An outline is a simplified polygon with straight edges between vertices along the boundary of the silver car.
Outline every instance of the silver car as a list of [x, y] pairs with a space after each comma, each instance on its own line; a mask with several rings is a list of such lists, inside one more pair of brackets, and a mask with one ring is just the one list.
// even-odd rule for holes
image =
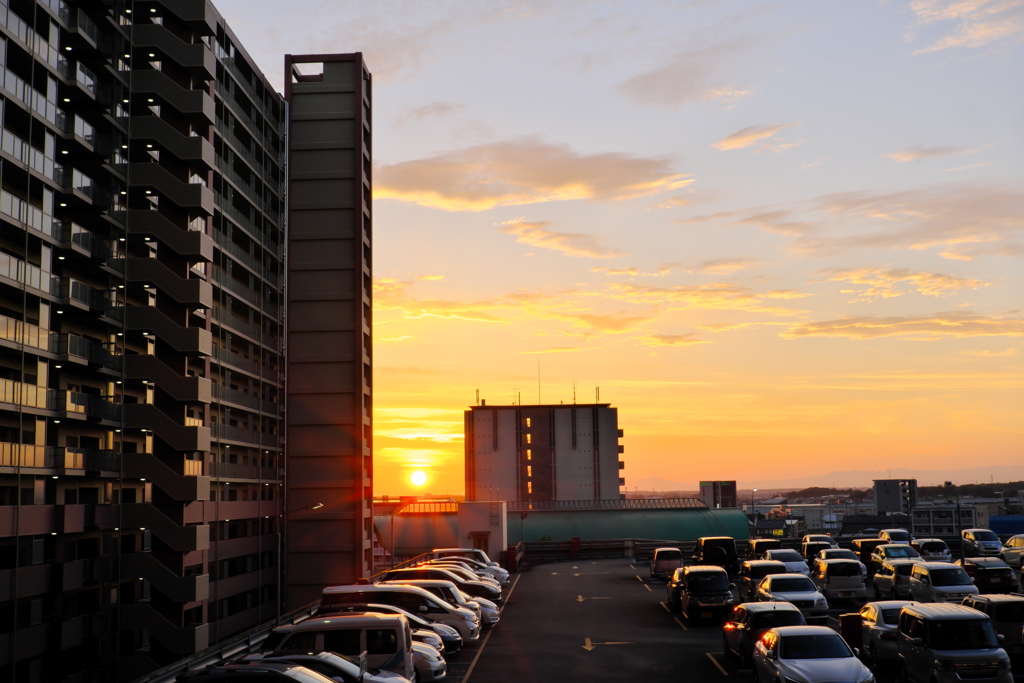
[[[356, 659], [337, 654], [333, 652], [321, 652], [317, 654], [303, 654], [295, 653], [284, 655], [249, 656], [235, 663], [247, 662], [258, 663], [284, 662], [297, 664], [322, 674], [334, 680], [359, 680], [361, 665]], [[362, 679], [362, 683], [408, 683], [408, 679], [396, 673], [371, 667], [366, 669]]]
[[988, 529], [978, 528], [966, 529], [961, 532], [961, 548], [964, 557], [985, 556], [994, 556], [999, 554], [1002, 546], [998, 536], [992, 531]]
[[759, 583], [755, 599], [760, 602], [767, 601], [775, 601], [790, 602], [800, 610], [808, 621], [815, 619], [827, 622], [828, 616], [828, 602], [809, 577], [800, 574], [788, 573], [768, 575]]
[[822, 681], [848, 681], [852, 683], [875, 683], [874, 675], [859, 659], [840, 634], [825, 626], [789, 626], [770, 629], [755, 646], [753, 654], [754, 682], [773, 683], [777, 681], [786, 681], [790, 683], [818, 683]]
[[1024, 568], [1024, 534], [1019, 534], [1011, 537], [1005, 542], [999, 553], [999, 557], [1007, 564], [1018, 569]]
[[942, 539], [934, 538], [927, 538], [914, 540], [912, 545], [919, 553], [924, 561], [933, 561], [952, 562], [952, 557], [951, 552], [947, 544]]
[[911, 601], [897, 600], [869, 602], [860, 609], [862, 637], [862, 654], [872, 670], [877, 670], [881, 665], [897, 662], [897, 630], [899, 614], [904, 606], [917, 604]]
[[446, 677], [446, 662], [444, 658], [436, 649], [425, 643], [413, 640], [412, 644], [413, 654], [413, 662], [416, 672], [417, 682], [439, 681]]
[[809, 568], [806, 560], [802, 557], [798, 551], [791, 549], [784, 549], [774, 548], [766, 551], [764, 555], [765, 560], [781, 561], [785, 564], [788, 572], [799, 573], [805, 575], [809, 575]]

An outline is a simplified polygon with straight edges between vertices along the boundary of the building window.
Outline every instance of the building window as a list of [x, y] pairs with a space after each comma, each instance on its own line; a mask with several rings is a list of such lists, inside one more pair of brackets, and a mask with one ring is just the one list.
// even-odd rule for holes
[[528, 494], [532, 494], [532, 482], [527, 482], [527, 490]]
[[528, 428], [532, 427], [531, 426], [531, 418], [527, 417], [526, 419], [525, 417], [525, 426]]
[[525, 452], [527, 461], [532, 460], [532, 450], [528, 448]]
[[524, 436], [526, 437], [526, 442], [527, 444], [531, 444], [532, 442], [532, 435], [528, 433]]
[[532, 466], [527, 465], [527, 475], [528, 477], [532, 477]]

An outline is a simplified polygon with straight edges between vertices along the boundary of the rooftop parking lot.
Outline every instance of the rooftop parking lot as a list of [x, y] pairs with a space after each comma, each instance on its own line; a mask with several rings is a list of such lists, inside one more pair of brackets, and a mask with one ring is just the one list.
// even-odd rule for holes
[[[667, 610], [665, 585], [661, 580], [648, 578], [648, 567], [620, 558], [563, 562], [535, 565], [529, 571], [514, 575], [503, 610], [501, 623], [450, 663], [448, 678], [452, 683], [520, 683], [527, 682], [672, 680], [709, 681], [740, 677], [751, 679], [751, 672], [723, 656], [720, 624], [688, 624], [682, 617]], [[838, 630], [838, 615], [858, 610], [862, 602], [830, 606], [828, 625]], [[890, 683], [899, 679], [894, 668], [875, 671], [878, 683]]]

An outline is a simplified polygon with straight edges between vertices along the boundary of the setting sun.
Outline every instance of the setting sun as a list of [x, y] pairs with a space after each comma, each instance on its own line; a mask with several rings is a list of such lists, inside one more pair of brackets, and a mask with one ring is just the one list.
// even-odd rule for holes
[[413, 485], [418, 487], [422, 486], [426, 483], [428, 478], [425, 472], [418, 470], [413, 472], [410, 476], [410, 480]]

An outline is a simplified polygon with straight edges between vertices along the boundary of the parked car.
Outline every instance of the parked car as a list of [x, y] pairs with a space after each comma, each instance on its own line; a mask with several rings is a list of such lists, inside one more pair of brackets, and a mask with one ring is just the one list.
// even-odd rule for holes
[[1010, 566], [1020, 569], [1024, 569], [1024, 538], [1024, 534], [1019, 534], [1011, 537], [1004, 543], [999, 553], [999, 557]]
[[424, 589], [456, 607], [460, 607], [472, 610], [478, 617], [483, 628], [492, 628], [501, 618], [496, 604], [484, 598], [466, 596], [452, 581], [421, 579], [406, 579], [397, 581], [385, 581], [380, 584], [395, 583], [402, 585], [413, 585]]
[[969, 595], [977, 594], [979, 590], [971, 581], [970, 577], [962, 567], [948, 563], [930, 562], [915, 563], [911, 570], [910, 583], [910, 599], [920, 602], [950, 602], [959, 603]]
[[998, 555], [1002, 547], [999, 537], [990, 529], [974, 528], [961, 531], [961, 545], [963, 557], [978, 557]]
[[273, 683], [337, 683], [330, 678], [300, 665], [289, 663], [279, 663], [257, 664], [240, 663], [238, 664], [228, 664], [179, 674], [175, 680], [179, 683], [227, 683], [242, 679], [248, 683], [262, 682]]
[[502, 591], [496, 582], [489, 582], [481, 580], [468, 580], [459, 572], [434, 565], [426, 566], [403, 568], [389, 570], [382, 573], [379, 578], [380, 581], [402, 580], [411, 579], [435, 579], [451, 581], [463, 592], [471, 596], [479, 596], [500, 604], [502, 597]]
[[897, 660], [897, 628], [899, 615], [903, 607], [914, 603], [902, 600], [868, 602], [860, 609], [861, 629], [862, 655], [872, 670], [876, 671], [885, 664], [894, 664]]
[[984, 613], [990, 617], [997, 636], [1002, 636], [1001, 646], [1010, 657], [1012, 663], [1024, 667], [1024, 595], [999, 595], [976, 595], [965, 598], [962, 604], [966, 606]]
[[377, 668], [367, 668], [364, 674], [360, 677], [361, 664], [354, 659], [332, 652], [303, 654], [298, 653], [264, 656], [257, 661], [248, 660], [251, 666], [260, 666], [273, 663], [289, 663], [301, 666], [319, 673], [334, 681], [341, 683], [408, 683], [407, 679], [395, 673]]
[[501, 583], [493, 574], [474, 564], [467, 558], [440, 558], [423, 561], [413, 566], [417, 567], [440, 568], [457, 573], [467, 580], [487, 582], [500, 589]]
[[869, 573], [877, 570], [885, 560], [914, 558], [921, 559], [919, 554], [912, 546], [905, 544], [883, 544], [875, 547], [871, 555], [871, 559], [869, 565]]
[[820, 550], [811, 561], [810, 566], [811, 573], [815, 570], [815, 564], [823, 560], [843, 559], [847, 559], [856, 561], [860, 567], [863, 578], [867, 579], [867, 570], [865, 565], [852, 550], [840, 548], [832, 548]]
[[747, 560], [741, 565], [737, 581], [738, 592], [740, 600], [746, 602], [754, 600], [756, 588], [761, 579], [770, 574], [786, 573], [789, 571], [784, 563], [772, 560]]
[[779, 539], [753, 539], [748, 542], [746, 558], [752, 560], [763, 559], [764, 552], [770, 549], [783, 547]]
[[721, 536], [698, 538], [692, 559], [694, 564], [705, 565], [714, 565], [724, 568], [732, 577], [738, 573], [739, 564], [735, 540], [731, 537]]
[[1016, 590], [1016, 580], [1012, 568], [1007, 564], [997, 557], [969, 557], [957, 561], [956, 565], [963, 567], [980, 593], [1010, 593]]
[[909, 599], [910, 595], [910, 576], [913, 565], [921, 561], [919, 558], [909, 559], [885, 560], [872, 577], [873, 593], [876, 600], [887, 598], [891, 600]]
[[507, 584], [510, 578], [508, 570], [496, 565], [495, 563], [487, 564], [473, 558], [465, 557], [443, 557], [426, 560], [421, 564], [442, 564], [446, 562], [456, 562], [465, 566], [478, 575], [491, 577], [503, 586]]
[[842, 681], [852, 681], [858, 683], [874, 683], [874, 675], [858, 658], [842, 637], [835, 631], [825, 626], [788, 626], [770, 629], [754, 647], [752, 661], [755, 681], [791, 681], [795, 682]]
[[435, 558], [449, 557], [454, 558], [464, 557], [474, 559], [489, 565], [498, 566], [498, 563], [491, 560], [485, 551], [477, 548], [436, 548], [431, 551], [431, 556]]
[[413, 652], [413, 661], [416, 674], [415, 683], [420, 683], [434, 681], [439, 681], [446, 678], [447, 673], [446, 662], [443, 656], [436, 649], [425, 643], [413, 640], [412, 644]]
[[808, 577], [801, 574], [788, 573], [770, 575], [765, 577], [758, 586], [756, 597], [757, 601], [779, 601], [790, 602], [800, 610], [808, 621], [814, 620], [827, 621], [828, 615], [828, 604], [827, 600]]
[[[312, 616], [324, 616], [347, 612], [377, 612], [387, 614], [400, 614], [406, 617], [410, 624], [414, 640], [421, 639], [418, 634], [424, 631], [431, 631], [441, 638], [443, 648], [439, 648], [447, 660], [456, 657], [463, 647], [463, 640], [458, 630], [445, 624], [408, 611], [396, 606], [377, 603], [348, 603], [350, 604], [320, 605]], [[265, 640], [264, 644], [272, 643], [273, 634]]]
[[741, 668], [749, 668], [754, 646], [769, 629], [776, 627], [806, 625], [805, 618], [798, 608], [787, 602], [748, 602], [736, 606], [723, 625], [723, 651], [727, 657], [735, 657], [739, 659]]
[[871, 559], [872, 553], [877, 546], [885, 544], [882, 539], [874, 538], [863, 538], [851, 540], [851, 548], [859, 560], [866, 565], [869, 580], [876, 568], [871, 563]]
[[664, 578], [671, 574], [674, 570], [682, 567], [684, 563], [682, 553], [678, 548], [672, 547], [657, 548], [652, 552], [649, 565], [651, 578]]
[[783, 562], [790, 573], [809, 574], [809, 569], [806, 561], [796, 550], [790, 549], [771, 549], [766, 551], [764, 559]]
[[819, 560], [810, 576], [820, 592], [830, 601], [847, 600], [859, 600], [863, 601], [866, 597], [864, 576], [859, 561], [847, 559], [837, 559], [833, 560]]
[[473, 611], [453, 606], [421, 588], [408, 585], [381, 584], [373, 585], [357, 585], [326, 586], [322, 592], [321, 605], [328, 606], [343, 604], [366, 603], [391, 604], [449, 626], [456, 629], [465, 642], [476, 641], [479, 637], [481, 628], [479, 619]]
[[723, 567], [709, 565], [691, 565], [675, 570], [666, 587], [669, 607], [674, 611], [680, 611], [688, 621], [696, 622], [700, 620], [720, 621], [733, 610], [734, 601], [732, 590], [735, 585], [730, 583], [728, 574]]
[[833, 548], [838, 548], [839, 546], [837, 541], [831, 536], [827, 534], [807, 534], [802, 537], [801, 546], [802, 546], [808, 543], [821, 543], [821, 542], [829, 544]]
[[951, 552], [947, 544], [943, 540], [936, 538], [928, 538], [924, 539], [916, 539], [910, 544], [919, 554], [924, 561], [935, 561], [952, 562], [952, 557]]
[[800, 554], [810, 568], [813, 563], [815, 558], [820, 551], [835, 548], [831, 544], [824, 542], [807, 542], [802, 544]]
[[901, 680], [913, 683], [960, 683], [966, 676], [972, 680], [996, 683], [1012, 683], [1013, 679], [1008, 654], [1001, 648], [990, 618], [969, 607], [951, 604], [915, 604], [903, 607], [899, 619], [897, 638], [898, 660]]
[[901, 528], [892, 528], [888, 529], [884, 529], [879, 532], [878, 537], [888, 544], [904, 544], [909, 545], [913, 539], [909, 531]]

